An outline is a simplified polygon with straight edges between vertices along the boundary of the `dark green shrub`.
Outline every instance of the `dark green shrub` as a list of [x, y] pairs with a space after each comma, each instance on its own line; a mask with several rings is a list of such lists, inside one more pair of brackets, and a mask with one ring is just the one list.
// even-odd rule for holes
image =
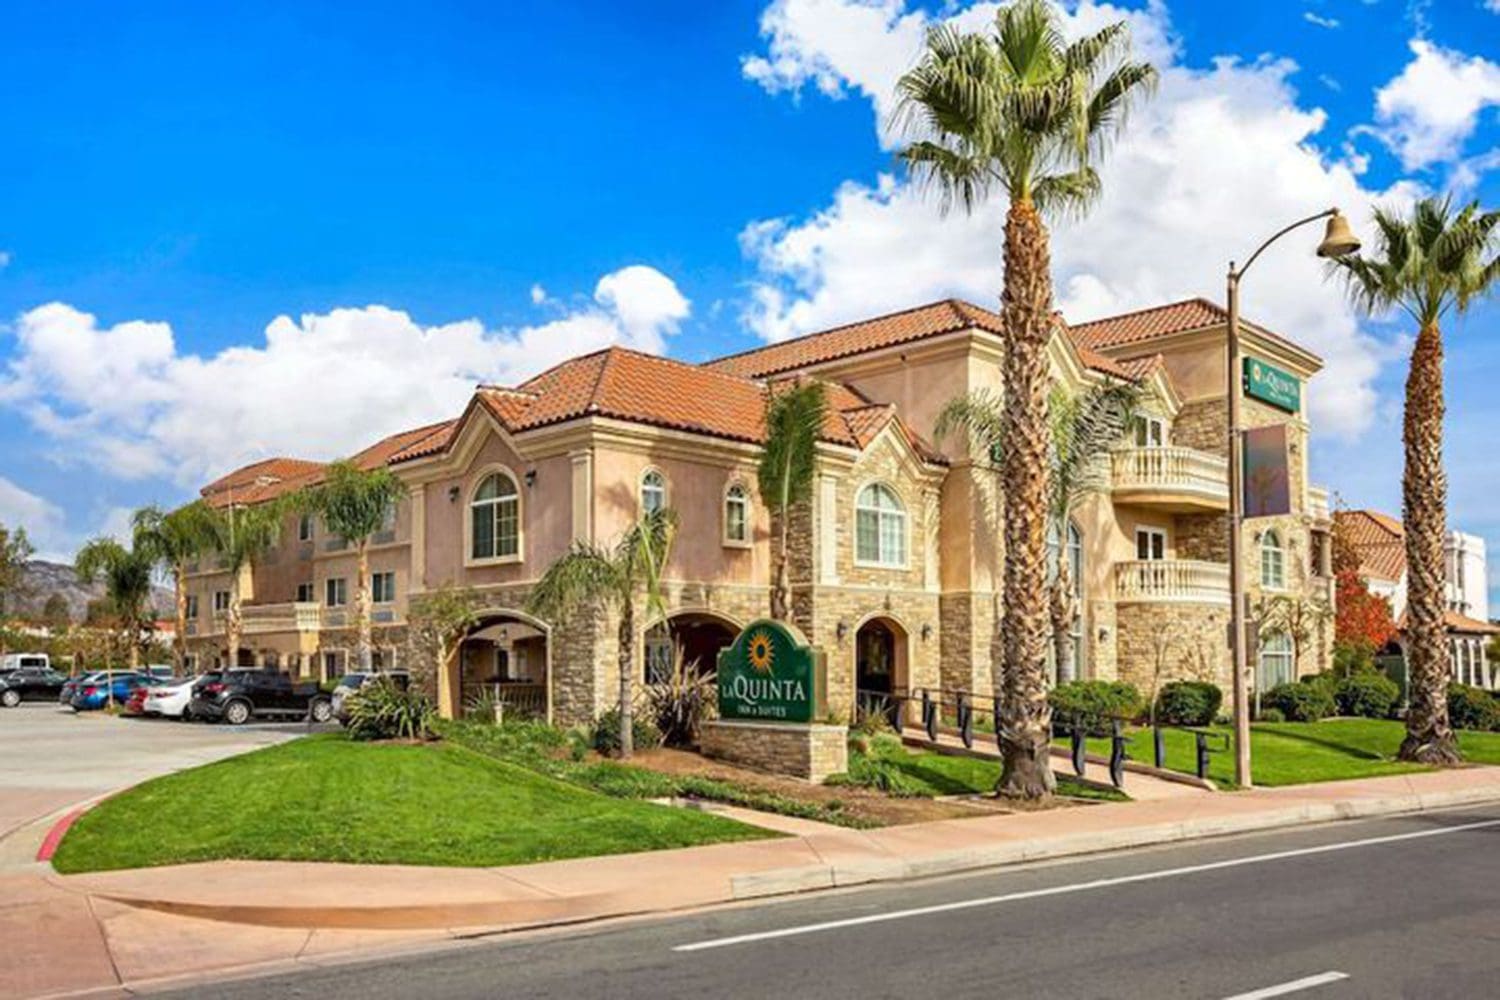
[[[618, 708], [612, 708], [600, 716], [595, 722], [591, 732], [591, 740], [594, 750], [603, 755], [614, 755], [620, 753], [620, 714]], [[637, 712], [632, 712], [632, 741], [634, 749], [649, 749], [661, 745], [661, 735], [655, 724]]]
[[1450, 723], [1456, 729], [1491, 731], [1500, 730], [1500, 700], [1482, 688], [1451, 683], [1448, 688], [1448, 703]]
[[1060, 730], [1083, 726], [1090, 736], [1109, 736], [1113, 719], [1132, 720], [1140, 715], [1143, 707], [1140, 692], [1130, 683], [1093, 680], [1068, 682], [1059, 685], [1048, 695], [1056, 726]]
[[1156, 718], [1158, 722], [1169, 725], [1203, 726], [1211, 724], [1215, 719], [1223, 700], [1223, 693], [1217, 685], [1206, 682], [1180, 680], [1165, 684], [1157, 696]]
[[1351, 675], [1376, 671], [1373, 648], [1366, 643], [1358, 642], [1339, 642], [1334, 644], [1333, 655], [1333, 674], [1337, 677], [1346, 677]]
[[433, 736], [431, 724], [436, 712], [427, 698], [415, 689], [401, 690], [387, 680], [368, 681], [345, 700], [349, 736], [356, 740], [429, 739]]
[[717, 709], [717, 688], [714, 671], [701, 669], [697, 661], [686, 662], [682, 647], [676, 646], [670, 675], [658, 682], [646, 684], [640, 714], [654, 723], [660, 734], [661, 742], [668, 746], [687, 747], [696, 745], [700, 726], [703, 721], [714, 717]]
[[1280, 709], [1272, 707], [1263, 707], [1258, 717], [1257, 721], [1267, 723], [1281, 723], [1286, 721], [1284, 715]]
[[1381, 719], [1389, 717], [1400, 695], [1399, 686], [1383, 675], [1372, 671], [1351, 674], [1338, 681], [1335, 690], [1335, 697], [1339, 713], [1346, 716], [1358, 716]]
[[1281, 684], [1267, 692], [1262, 699], [1263, 706], [1279, 710], [1288, 721], [1301, 722], [1315, 722], [1332, 715], [1336, 710], [1335, 700], [1327, 684], [1315, 678], [1309, 678], [1302, 681]]

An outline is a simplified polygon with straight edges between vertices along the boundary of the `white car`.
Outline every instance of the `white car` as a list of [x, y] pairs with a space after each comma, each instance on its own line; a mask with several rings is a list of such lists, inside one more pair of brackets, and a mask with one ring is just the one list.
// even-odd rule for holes
[[142, 706], [144, 712], [170, 718], [186, 719], [194, 685], [198, 678], [191, 678], [180, 682], [150, 688]]

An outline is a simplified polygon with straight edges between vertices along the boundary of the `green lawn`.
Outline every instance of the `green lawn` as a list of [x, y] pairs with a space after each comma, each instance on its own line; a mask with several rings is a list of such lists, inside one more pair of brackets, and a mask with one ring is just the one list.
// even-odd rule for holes
[[449, 743], [417, 745], [355, 743], [338, 733], [311, 737], [152, 780], [102, 802], [74, 823], [52, 861], [57, 870], [67, 873], [226, 859], [294, 860], [456, 866], [489, 866], [764, 838], [775, 834], [710, 814], [606, 796]]
[[[894, 759], [891, 763], [934, 795], [985, 794], [993, 792], [1000, 776], [1000, 761], [930, 752], [910, 752], [905, 759]], [[1126, 801], [1129, 797], [1117, 791], [1102, 789], [1080, 782], [1070, 776], [1059, 774], [1057, 792], [1066, 796], [1113, 801]]]
[[[1252, 726], [1252, 774], [1257, 785], [1276, 786], [1399, 774], [1427, 770], [1424, 766], [1394, 760], [1405, 727], [1398, 721], [1366, 719], [1334, 719], [1316, 723], [1263, 723]], [[1192, 733], [1170, 729], [1166, 730], [1166, 766], [1172, 770], [1195, 774], [1195, 743]], [[1500, 763], [1500, 733], [1460, 732], [1460, 746], [1466, 758], [1477, 763]], [[1233, 787], [1233, 756], [1227, 751], [1210, 754], [1209, 777], [1222, 787]], [[1147, 763], [1154, 762], [1151, 731], [1143, 729], [1128, 733], [1135, 737], [1127, 750], [1131, 758]], [[1110, 745], [1107, 739], [1090, 739], [1090, 752], [1108, 755]], [[1230, 735], [1229, 727], [1209, 727], [1215, 732]]]

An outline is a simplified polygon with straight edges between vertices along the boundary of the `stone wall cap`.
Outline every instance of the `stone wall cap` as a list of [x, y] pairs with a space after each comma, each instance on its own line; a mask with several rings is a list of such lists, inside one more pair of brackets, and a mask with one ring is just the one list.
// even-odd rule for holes
[[842, 724], [789, 722], [769, 720], [716, 719], [703, 722], [703, 727], [712, 727], [779, 730], [784, 731], [829, 733], [848, 730], [847, 726]]

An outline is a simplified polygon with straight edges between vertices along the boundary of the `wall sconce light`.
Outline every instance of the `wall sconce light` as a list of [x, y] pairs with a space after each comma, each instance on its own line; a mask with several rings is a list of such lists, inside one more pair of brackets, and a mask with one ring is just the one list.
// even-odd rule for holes
[[836, 626], [836, 637], [838, 641], [842, 642], [847, 635], [849, 628], [846, 621], [840, 620]]
[[460, 493], [460, 488], [456, 485], [449, 487], [447, 495], [450, 503], [456, 502]]
[[920, 633], [923, 641], [928, 641], [931, 637], [934, 629], [930, 623], [924, 623], [921, 627]]
[[534, 486], [537, 476], [536, 470], [532, 469], [527, 471], [524, 475], [525, 484], [528, 488], [532, 488]]
[[1111, 633], [1107, 627], [1100, 627], [1098, 630], [1098, 640], [1100, 643], [1104, 643], [1108, 641]]

